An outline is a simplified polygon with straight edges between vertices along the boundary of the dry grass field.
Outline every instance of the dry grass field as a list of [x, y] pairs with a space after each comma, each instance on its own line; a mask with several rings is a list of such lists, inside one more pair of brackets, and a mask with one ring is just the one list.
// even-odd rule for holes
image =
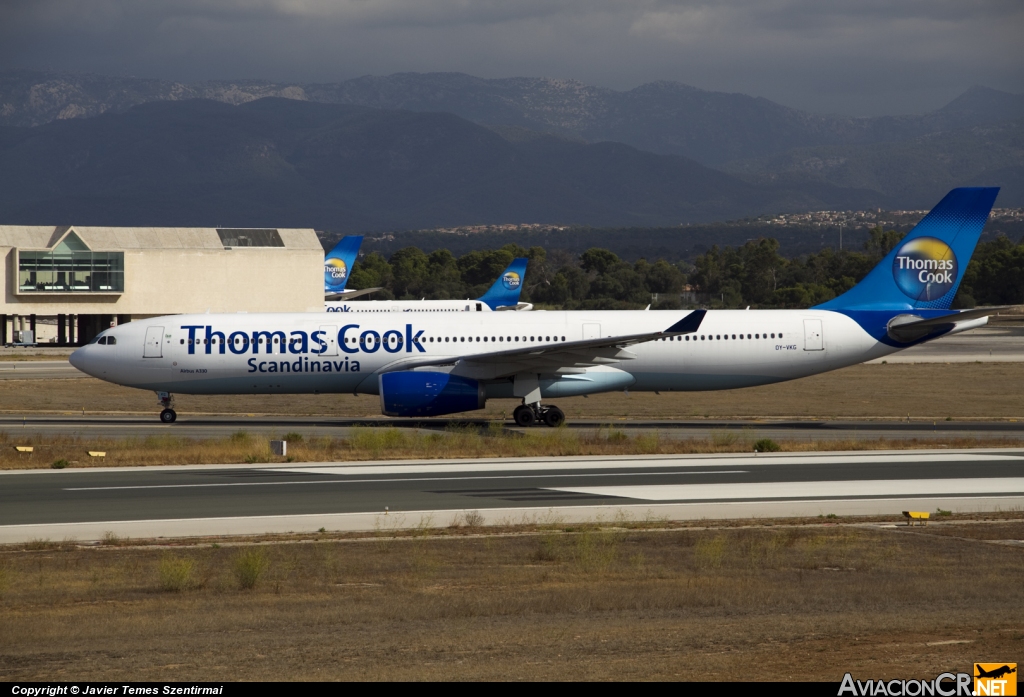
[[0, 550], [0, 680], [299, 680], [306, 679], [677, 680], [839, 680], [846, 670], [861, 678], [932, 677], [945, 670], [969, 670], [972, 662], [1014, 660], [1024, 652], [1024, 548], [992, 542], [1024, 538], [1024, 521], [944, 523], [916, 529], [834, 525], [692, 529], [575, 528], [558, 525], [488, 536], [464, 527], [429, 536], [414, 531], [397, 540], [384, 531], [368, 537], [233, 545], [131, 546], [116, 540], [92, 548], [42, 542]]
[[[641, 418], [678, 419], [711, 417], [820, 418], [906, 418], [908, 414], [917, 419], [971, 418], [1024, 419], [1024, 363], [918, 364], [862, 365], [782, 384], [720, 392], [607, 394], [555, 400], [570, 418], [619, 419]], [[0, 384], [0, 413], [65, 412], [158, 414], [154, 394], [90, 379], [5, 381]], [[269, 414], [335, 416], [380, 416], [379, 400], [375, 396], [329, 395], [300, 395], [176, 396], [176, 410], [183, 416], [194, 414]], [[492, 419], [511, 414], [515, 400], [492, 400], [484, 410], [463, 415], [470, 419]]]
[[[613, 426], [599, 429], [537, 429], [522, 433], [506, 430], [501, 422], [492, 422], [487, 427], [453, 426], [439, 432], [421, 432], [390, 427], [352, 427], [349, 437], [304, 437], [297, 433], [276, 434], [288, 441], [288, 459], [272, 455], [268, 436], [239, 431], [226, 438], [185, 438], [168, 435], [127, 438], [96, 438], [73, 435], [57, 436], [0, 432], [0, 469], [21, 469], [167, 465], [363, 461], [372, 460], [553, 457], [603, 455], [695, 454], [764, 451], [757, 429], [714, 431], [710, 437], [664, 437], [656, 430], [631, 434]], [[833, 451], [953, 448], [1024, 448], [1024, 439], [1001, 437], [982, 438], [944, 437], [940, 435], [924, 439], [910, 438], [848, 439], [836, 440], [782, 439], [770, 442], [780, 451]], [[33, 453], [20, 452], [13, 446], [32, 446]], [[90, 450], [104, 452], [105, 457], [89, 457]]]

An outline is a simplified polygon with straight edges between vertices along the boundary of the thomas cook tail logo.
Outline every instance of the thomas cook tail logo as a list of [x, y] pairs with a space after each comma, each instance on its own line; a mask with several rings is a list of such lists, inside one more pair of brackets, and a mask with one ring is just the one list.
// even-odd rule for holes
[[326, 259], [324, 267], [325, 273], [325, 285], [329, 287], [339, 287], [343, 285], [347, 278], [348, 270], [345, 261], [336, 258]]
[[943, 241], [933, 237], [918, 237], [903, 244], [898, 250], [893, 261], [893, 275], [896, 283], [903, 293], [917, 301], [932, 301], [941, 298], [954, 287], [958, 274], [958, 263], [952, 249]]
[[512, 271], [503, 274], [502, 281], [504, 287], [509, 290], [515, 290], [519, 288], [521, 283], [521, 279], [519, 273]]

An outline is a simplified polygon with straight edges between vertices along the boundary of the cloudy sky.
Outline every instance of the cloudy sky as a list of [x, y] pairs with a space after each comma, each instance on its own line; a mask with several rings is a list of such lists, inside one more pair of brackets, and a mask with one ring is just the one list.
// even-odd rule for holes
[[0, 0], [0, 69], [39, 68], [183, 80], [255, 78], [294, 82], [330, 82], [372, 73], [458, 71], [485, 77], [536, 76], [571, 78], [614, 89], [628, 89], [655, 79], [675, 80], [706, 89], [748, 93], [807, 110], [862, 115], [918, 113], [937, 108], [972, 85], [979, 84], [1018, 93], [1024, 90], [1024, 0], [555, 0]]

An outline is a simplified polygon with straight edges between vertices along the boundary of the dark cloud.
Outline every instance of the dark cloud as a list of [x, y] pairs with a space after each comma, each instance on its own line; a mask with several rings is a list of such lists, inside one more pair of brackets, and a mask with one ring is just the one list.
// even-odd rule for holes
[[8, 0], [0, 4], [0, 68], [27, 67], [189, 80], [251, 78], [311, 82], [404, 71], [460, 71], [484, 77], [529, 76], [566, 77], [622, 90], [656, 79], [676, 80], [708, 89], [745, 92], [801, 108], [855, 114], [915, 113], [934, 109], [975, 83], [1020, 93], [1024, 88], [1024, 4], [1017, 0], [721, 0], [160, 0]]

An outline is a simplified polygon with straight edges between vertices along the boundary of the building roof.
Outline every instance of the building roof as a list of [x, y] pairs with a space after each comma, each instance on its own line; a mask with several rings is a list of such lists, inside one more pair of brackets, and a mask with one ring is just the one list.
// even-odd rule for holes
[[[0, 247], [13, 247], [21, 249], [51, 249], [72, 231], [93, 251], [192, 249], [225, 250], [225, 229], [211, 228], [101, 227], [85, 226], [28, 226], [0, 225]], [[277, 234], [284, 248], [295, 250], [322, 250], [321, 244], [314, 230], [307, 228], [276, 228]], [[245, 234], [246, 229], [231, 229], [231, 233]], [[282, 245], [273, 244], [279, 249]]]

